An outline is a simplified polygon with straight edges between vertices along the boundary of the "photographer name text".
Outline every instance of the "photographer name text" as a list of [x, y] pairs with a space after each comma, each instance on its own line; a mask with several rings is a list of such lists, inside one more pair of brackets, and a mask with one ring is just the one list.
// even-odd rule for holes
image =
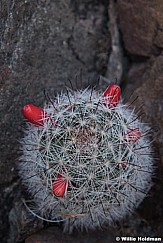
[[117, 241], [126, 242], [162, 242], [162, 238], [160, 237], [134, 237], [123, 236], [119, 237], [116, 237], [116, 241], [119, 242]]

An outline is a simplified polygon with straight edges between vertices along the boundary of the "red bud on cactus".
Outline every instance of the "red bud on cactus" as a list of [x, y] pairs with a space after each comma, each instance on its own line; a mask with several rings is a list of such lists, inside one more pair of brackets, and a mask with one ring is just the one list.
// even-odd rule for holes
[[45, 112], [43, 111], [45, 110], [43, 110], [38, 107], [31, 104], [28, 104], [24, 106], [22, 110], [22, 112], [24, 116], [28, 121], [36, 126], [43, 126], [44, 123], [43, 118], [47, 116]]
[[140, 129], [128, 129], [131, 130], [127, 133], [126, 138], [127, 142], [131, 143], [135, 143], [136, 142], [140, 139], [141, 135], [140, 131], [138, 130]]
[[59, 174], [53, 183], [52, 192], [54, 196], [58, 197], [62, 197], [66, 194], [68, 186], [69, 186], [69, 180], [65, 178], [60, 174]]
[[46, 112], [42, 109], [41, 109], [38, 107], [31, 104], [28, 104], [24, 106], [22, 110], [22, 113], [27, 120], [31, 123], [38, 127], [41, 126], [43, 126], [46, 120], [47, 121], [49, 118], [52, 122], [54, 126], [55, 124], [55, 123]]
[[121, 92], [121, 88], [118, 85], [114, 84], [112, 85], [111, 85], [107, 88], [103, 94], [103, 104], [109, 108], [112, 108], [116, 107], [120, 99]]

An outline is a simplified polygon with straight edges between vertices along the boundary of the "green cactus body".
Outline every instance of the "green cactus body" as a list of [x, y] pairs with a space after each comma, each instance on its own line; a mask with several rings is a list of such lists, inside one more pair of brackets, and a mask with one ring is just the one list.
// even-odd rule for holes
[[[151, 175], [153, 171], [153, 160], [151, 156], [151, 152], [150, 143], [144, 135], [149, 128], [137, 119], [133, 110], [129, 110], [128, 107], [120, 102], [114, 107], [109, 108], [104, 102], [101, 93], [94, 90], [87, 89], [78, 91], [71, 91], [67, 94], [61, 94], [51, 103], [45, 105], [44, 110], [50, 119], [45, 116], [41, 119], [45, 120], [42, 126], [33, 126], [33, 124], [29, 124], [24, 137], [21, 142], [22, 146], [22, 153], [20, 167], [20, 174], [32, 197], [36, 207], [30, 209], [33, 214], [50, 222], [64, 221], [64, 230], [72, 231], [74, 228], [85, 229], [100, 227], [105, 223], [112, 225], [123, 218], [137, 208], [151, 187]], [[137, 131], [142, 134], [139, 138]], [[133, 131], [136, 131], [136, 139]]]

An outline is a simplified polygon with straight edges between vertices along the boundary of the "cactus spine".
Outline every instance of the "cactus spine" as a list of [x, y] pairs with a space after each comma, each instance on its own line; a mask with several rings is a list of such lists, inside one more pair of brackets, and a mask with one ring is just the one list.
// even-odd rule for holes
[[75, 227], [81, 230], [92, 228], [100, 227], [105, 223], [112, 224], [116, 221], [120, 220], [135, 210], [146, 195], [151, 186], [151, 175], [153, 171], [153, 161], [151, 155], [150, 143], [146, 135], [148, 127], [138, 120], [133, 110], [130, 110], [127, 105], [122, 104], [120, 97], [121, 90], [119, 86], [115, 85], [111, 85], [103, 94], [92, 89], [87, 89], [76, 91], [69, 90], [67, 94], [60, 94], [51, 102], [41, 109], [30, 104], [25, 106], [22, 111], [24, 116], [29, 122], [24, 137], [21, 141], [22, 155], [20, 159], [20, 174], [24, 183], [32, 197], [35, 207], [29, 209], [33, 214], [50, 222], [64, 221], [64, 230], [72, 231]]

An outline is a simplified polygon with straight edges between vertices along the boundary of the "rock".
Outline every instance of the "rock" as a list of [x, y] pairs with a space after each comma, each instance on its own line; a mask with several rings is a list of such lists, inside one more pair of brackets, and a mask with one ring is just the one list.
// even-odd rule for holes
[[143, 62], [139, 63], [132, 63], [132, 64], [126, 76], [125, 83], [126, 81], [127, 91], [128, 94], [126, 96], [126, 91], [125, 91], [123, 96], [124, 96], [125, 100], [126, 99], [133, 94], [133, 93], [137, 88], [141, 86], [143, 82], [142, 80], [143, 74], [144, 76], [145, 71], [147, 68], [147, 64], [146, 62]]
[[113, 234], [111, 230], [100, 231], [92, 232], [93, 231], [87, 232], [75, 232], [72, 234], [63, 234], [60, 228], [58, 227], [48, 227], [50, 228], [45, 229], [34, 234], [28, 237], [25, 241], [25, 243], [33, 243], [35, 242], [40, 243], [44, 242], [49, 243], [60, 243], [64, 242], [71, 243], [85, 243], [87, 242], [92, 243], [96, 243], [103, 242], [101, 243], [115, 242], [115, 235]]
[[163, 118], [162, 114], [163, 110], [163, 98], [162, 100], [163, 92], [163, 84], [162, 86], [163, 80], [163, 55], [161, 55], [156, 58], [150, 58], [152, 59], [148, 62], [147, 67], [142, 74], [142, 75], [139, 80], [140, 80], [141, 85], [135, 90], [134, 95], [138, 95], [139, 96], [138, 103], [137, 105], [144, 104], [144, 109], [146, 122], [150, 122], [152, 127], [156, 127], [158, 132], [159, 132], [156, 139], [156, 142], [160, 152], [159, 153], [162, 162], [163, 164], [163, 156], [161, 151], [162, 149], [163, 143], [162, 138], [162, 134], [161, 132], [163, 128]]
[[[107, 68], [106, 64], [108, 61], [108, 57], [110, 53], [110, 34], [108, 30], [108, 26], [107, 17], [108, 16], [107, 9], [108, 6], [101, 4], [98, 0], [94, 5], [93, 2], [84, 3], [83, 1], [73, 1], [73, 9], [75, 14], [76, 20], [73, 28], [73, 32], [69, 39], [69, 45], [72, 51], [78, 60], [80, 60], [83, 64], [88, 66], [88, 70], [95, 70], [101, 74], [106, 72]], [[102, 31], [100, 30], [102, 26]]]
[[109, 9], [108, 11], [109, 15], [109, 28], [111, 36], [111, 52], [109, 58], [107, 71], [106, 75], [109, 84], [113, 82], [114, 82], [115, 79], [118, 84], [119, 82], [120, 84], [123, 73], [124, 67], [123, 67], [125, 63], [124, 60], [123, 51], [121, 43], [120, 34], [118, 28], [117, 14], [116, 7], [114, 0], [110, 0]]
[[122, 33], [123, 42], [126, 49], [130, 54], [137, 56], [149, 57], [152, 54], [157, 54], [158, 50], [154, 45], [156, 40], [157, 47], [161, 47], [159, 42], [160, 30], [162, 31], [163, 27], [163, 18], [162, 14], [163, 8], [163, 0], [153, 1], [149, 1], [145, 0], [143, 1], [139, 0], [135, 1], [122, 0], [118, 0], [117, 5], [119, 20], [120, 29]]
[[43, 228], [43, 224], [42, 220], [39, 220], [30, 213], [26, 208], [23, 203], [23, 200], [22, 202], [18, 201], [19, 202], [15, 202], [10, 212], [9, 213], [10, 231], [10, 234], [8, 238], [8, 242], [18, 242], [22, 241], [22, 239], [26, 238], [26, 237], [39, 229]]
[[160, 47], [158, 48], [163, 48], [163, 29], [159, 29], [156, 36], [155, 41], [156, 46]]

